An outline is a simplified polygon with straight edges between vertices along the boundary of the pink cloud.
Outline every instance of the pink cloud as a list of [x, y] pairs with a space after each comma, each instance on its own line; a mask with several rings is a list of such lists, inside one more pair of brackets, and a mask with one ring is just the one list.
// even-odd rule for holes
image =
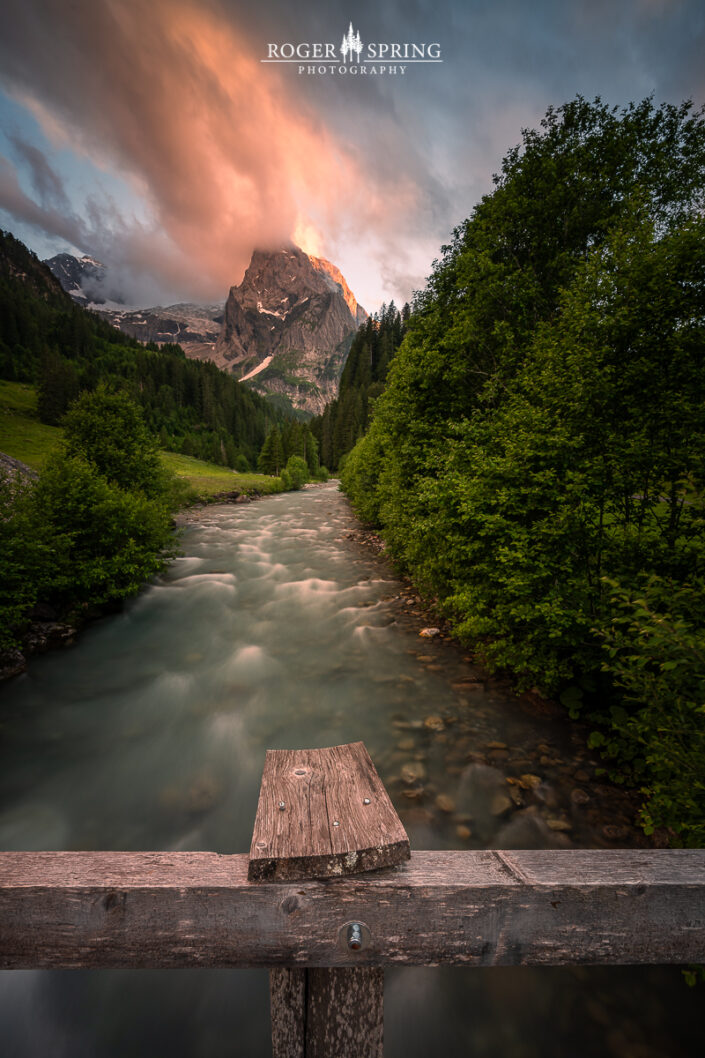
[[[372, 176], [357, 153], [296, 96], [296, 76], [260, 63], [247, 39], [231, 24], [216, 3], [197, 4], [188, 0], [123, 0], [119, 3], [78, 0], [70, 5], [54, 0], [43, 1], [39, 26], [30, 0], [11, 2], [14, 39], [6, 39], [3, 64], [8, 87], [29, 105], [49, 136], [127, 179], [148, 204], [153, 230], [125, 218], [113, 218], [110, 238], [125, 267], [156, 267], [172, 285], [214, 297], [240, 278], [254, 246], [274, 246], [303, 232], [324, 251], [348, 230], [394, 229], [417, 205], [418, 192], [413, 180], [398, 173]], [[78, 223], [93, 248], [107, 239], [97, 216]], [[62, 226], [55, 212], [44, 217], [58, 234]]]

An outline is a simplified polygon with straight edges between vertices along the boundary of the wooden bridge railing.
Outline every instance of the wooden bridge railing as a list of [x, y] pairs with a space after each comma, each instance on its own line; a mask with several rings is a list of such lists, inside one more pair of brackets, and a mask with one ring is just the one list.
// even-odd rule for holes
[[[382, 967], [394, 964], [461, 965], [688, 963], [705, 961], [705, 850], [413, 852], [408, 860], [398, 829], [402, 827], [362, 745], [334, 748], [339, 755], [332, 767], [322, 766], [319, 753], [268, 755], [253, 839], [253, 856], [206, 853], [10, 852], [0, 854], [0, 968], [266, 967], [272, 969], [272, 1026], [275, 1058], [378, 1058], [382, 1054]], [[352, 750], [361, 768], [341, 766], [340, 751]], [[370, 870], [376, 854], [384, 869]]]

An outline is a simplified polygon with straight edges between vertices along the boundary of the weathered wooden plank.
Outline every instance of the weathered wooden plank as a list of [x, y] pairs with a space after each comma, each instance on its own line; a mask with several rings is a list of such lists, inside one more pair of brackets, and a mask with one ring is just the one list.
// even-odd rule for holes
[[287, 880], [346, 875], [398, 864], [409, 858], [409, 840], [363, 742], [321, 749], [267, 751], [251, 847], [249, 875], [251, 880]]
[[[527, 852], [419, 852], [400, 868], [329, 880], [288, 883], [248, 882], [248, 857], [195, 853], [119, 853], [33, 852], [0, 854], [0, 967], [355, 966], [452, 963], [468, 965], [672, 962], [705, 962], [705, 850], [549, 850]], [[354, 918], [369, 925], [371, 945], [355, 953], [338, 939], [341, 926]]]
[[273, 1058], [305, 1058], [306, 1001], [307, 997], [307, 970], [297, 968], [280, 967], [270, 970], [270, 1006]]
[[276, 968], [270, 971], [270, 986], [273, 1058], [332, 1058], [339, 1055], [348, 1058], [383, 1058], [383, 970], [379, 968], [361, 968], [305, 969]]
[[383, 972], [381, 968], [348, 968], [306, 970], [308, 980], [306, 1022], [306, 1058], [383, 1058]]

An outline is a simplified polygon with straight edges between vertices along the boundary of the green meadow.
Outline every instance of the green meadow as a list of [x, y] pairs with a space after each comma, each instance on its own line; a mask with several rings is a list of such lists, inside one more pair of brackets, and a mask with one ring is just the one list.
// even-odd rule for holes
[[[30, 468], [40, 471], [63, 437], [62, 428], [40, 423], [37, 413], [37, 396], [35, 388], [28, 384], [0, 380], [0, 451], [27, 464]], [[219, 494], [227, 492], [270, 494], [282, 491], [283, 486], [280, 478], [257, 474], [241, 474], [224, 467], [172, 452], [162, 451], [160, 455], [163, 465], [190, 486], [187, 494], [190, 502], [208, 501]]]

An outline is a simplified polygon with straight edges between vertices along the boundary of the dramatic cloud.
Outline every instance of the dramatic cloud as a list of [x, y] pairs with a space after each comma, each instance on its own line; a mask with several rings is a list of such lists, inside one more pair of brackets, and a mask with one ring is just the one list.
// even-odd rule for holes
[[[86, 230], [79, 220], [68, 210], [65, 196], [60, 184], [55, 190], [49, 185], [54, 192], [51, 196], [45, 191], [40, 193], [41, 204], [37, 203], [23, 191], [18, 180], [17, 172], [11, 161], [0, 155], [0, 207], [21, 221], [44, 232], [62, 237], [74, 245], [78, 245], [86, 238]], [[43, 203], [50, 197], [58, 198], [62, 208], [54, 208]]]
[[26, 141], [19, 135], [15, 133], [10, 135], [10, 140], [13, 145], [18, 156], [24, 161], [29, 172], [33, 188], [41, 203], [54, 205], [59, 209], [66, 211], [70, 210], [69, 202], [60, 179], [41, 150]]
[[[263, 0], [256, 4], [232, 0], [5, 0], [0, 18], [0, 78], [6, 92], [39, 122], [46, 149], [24, 129], [6, 132], [8, 157], [0, 173], [0, 207], [26, 225], [102, 258], [128, 287], [133, 301], [219, 297], [240, 278], [254, 246], [274, 246], [290, 239], [338, 263], [361, 301], [374, 310], [383, 296], [405, 297], [422, 282], [441, 245], [491, 184], [491, 175], [524, 126], [536, 125], [547, 107], [581, 94], [622, 104], [654, 92], [658, 101], [701, 95], [705, 16], [700, 0], [588, 0], [485, 3], [471, 0], [424, 2], [357, 0], [354, 12], [329, 0]], [[292, 68], [260, 64], [268, 41], [339, 40], [352, 14], [366, 41], [439, 41], [446, 63], [412, 69], [402, 78], [305, 77]], [[82, 186], [81, 166], [92, 174], [92, 186]]]
[[[115, 3], [12, 1], [11, 31], [2, 44], [5, 83], [29, 107], [54, 143], [84, 154], [96, 164], [119, 172], [148, 203], [155, 229], [147, 231], [115, 217], [111, 226], [97, 211], [95, 228], [61, 220], [54, 208], [33, 209], [6, 172], [1, 205], [52, 233], [89, 243], [93, 252], [113, 239], [121, 245], [123, 257], [133, 240], [132, 266], [143, 271], [155, 266], [153, 251], [144, 258], [145, 245], [158, 234], [172, 245], [173, 254], [158, 253], [161, 270], [169, 263], [169, 283], [201, 295], [221, 293], [242, 273], [254, 245], [275, 246], [288, 239], [307, 237], [312, 250], [357, 231], [390, 231], [417, 208], [418, 189], [396, 167], [370, 181], [361, 158], [282, 83], [278, 72], [251, 57], [251, 48], [216, 7], [179, 0], [125, 0]], [[58, 206], [64, 189], [41, 153], [15, 137], [15, 144], [27, 165], [42, 207]]]

